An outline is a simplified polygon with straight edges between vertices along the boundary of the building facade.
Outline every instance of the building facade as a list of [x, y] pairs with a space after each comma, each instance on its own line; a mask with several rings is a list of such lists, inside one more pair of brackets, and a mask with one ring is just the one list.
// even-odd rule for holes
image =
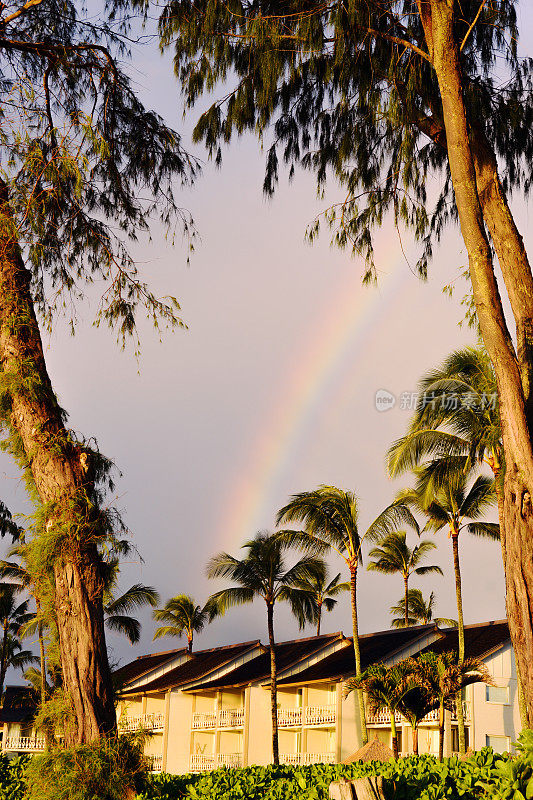
[[[114, 673], [119, 686], [118, 725], [124, 731], [143, 729], [149, 734], [145, 745], [153, 770], [180, 773], [204, 771], [221, 767], [271, 763], [270, 650], [258, 640], [189, 653], [185, 648], [140, 657]], [[360, 718], [355, 694], [343, 697], [343, 684], [355, 671], [352, 639], [338, 633], [280, 643], [276, 647], [278, 666], [278, 716], [280, 761], [289, 765], [343, 761], [361, 746]], [[466, 654], [484, 659], [495, 685], [473, 684], [464, 692], [464, 710], [469, 748], [478, 749], [489, 744], [498, 752], [510, 749], [520, 730], [517, 679], [514, 659], [506, 621], [466, 626]], [[434, 624], [363, 635], [360, 641], [362, 667], [379, 662], [391, 664], [429, 649], [439, 652], [458, 649], [456, 629], [439, 630]], [[31, 722], [4, 719], [2, 750], [6, 752], [40, 750], [45, 744], [31, 731]], [[432, 711], [419, 727], [419, 752], [438, 754], [438, 715]], [[377, 737], [391, 747], [390, 717], [386, 711], [367, 718], [369, 738]], [[445, 729], [445, 753], [449, 755], [458, 749], [457, 720], [447, 711]], [[399, 747], [401, 754], [412, 752], [411, 728], [398, 715]]]

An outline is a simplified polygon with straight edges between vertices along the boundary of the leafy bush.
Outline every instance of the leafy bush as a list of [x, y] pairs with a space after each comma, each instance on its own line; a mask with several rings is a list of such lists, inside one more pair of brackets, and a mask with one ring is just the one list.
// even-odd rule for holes
[[133, 798], [145, 783], [147, 775], [147, 764], [143, 754], [143, 739], [135, 735], [125, 735], [108, 739], [104, 738], [94, 743], [66, 748], [54, 747], [42, 755], [34, 756], [28, 764], [25, 774], [27, 784], [25, 800], [124, 800], [129, 797]]
[[25, 788], [24, 774], [29, 760], [29, 756], [23, 756], [15, 757], [10, 759], [4, 755], [0, 755], [0, 800], [22, 800]]
[[330, 783], [342, 777], [347, 779], [379, 774], [384, 777], [387, 796], [399, 800], [481, 800], [487, 798], [494, 800], [533, 800], [533, 731], [521, 733], [518, 745], [519, 755], [515, 757], [496, 754], [489, 748], [485, 748], [467, 759], [449, 758], [441, 762], [431, 755], [410, 756], [386, 763], [376, 762], [345, 765], [277, 766], [254, 766], [242, 769], [222, 769], [197, 775], [175, 776], [164, 774], [151, 777], [144, 792], [138, 796], [139, 800], [226, 800], [327, 800]]

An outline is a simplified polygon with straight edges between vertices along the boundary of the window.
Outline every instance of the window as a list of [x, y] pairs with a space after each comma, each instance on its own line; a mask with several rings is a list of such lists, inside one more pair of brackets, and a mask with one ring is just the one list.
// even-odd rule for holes
[[398, 727], [396, 733], [397, 737], [397, 741], [398, 751], [399, 753], [403, 752], [402, 741], [402, 736], [403, 732], [401, 727]]
[[510, 749], [510, 741], [509, 737], [505, 736], [497, 735], [492, 735], [486, 734], [486, 745], [493, 748], [494, 751], [498, 753], [502, 753]]
[[297, 689], [296, 696], [296, 706], [297, 708], [301, 708], [303, 704], [303, 687], [302, 689], [301, 687]]
[[[458, 731], [457, 727], [452, 727], [451, 732], [451, 738], [452, 752], [456, 753], [459, 752], [459, 738]], [[469, 728], [465, 726], [465, 746], [468, 751], [469, 745]]]
[[492, 686], [486, 685], [486, 701], [492, 703], [505, 704], [509, 703], [509, 686]]

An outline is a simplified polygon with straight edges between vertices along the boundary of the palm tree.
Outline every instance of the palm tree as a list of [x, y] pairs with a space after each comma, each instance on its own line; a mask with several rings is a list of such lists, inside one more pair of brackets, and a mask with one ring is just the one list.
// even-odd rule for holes
[[140, 640], [141, 626], [137, 618], [131, 616], [131, 612], [148, 605], [154, 608], [160, 601], [159, 594], [155, 588], [138, 583], [133, 585], [120, 595], [116, 596], [118, 585], [118, 579], [120, 570], [118, 557], [112, 557], [105, 561], [102, 568], [104, 587], [103, 595], [104, 605], [104, 621], [107, 628], [115, 632], [123, 634], [128, 638], [131, 644], [136, 644]]
[[6, 673], [9, 666], [23, 666], [35, 658], [29, 651], [23, 651], [20, 643], [17, 637], [21, 628], [29, 619], [29, 601], [18, 602], [17, 597], [23, 587], [19, 584], [1, 582], [0, 587], [0, 618], [1, 632], [0, 655], [0, 700], [3, 694]]
[[330, 580], [327, 569], [324, 576], [317, 576], [297, 582], [296, 587], [291, 594], [290, 600], [292, 611], [298, 621], [301, 630], [308, 623], [316, 625], [316, 636], [320, 635], [322, 613], [324, 609], [332, 612], [338, 601], [337, 596], [343, 592], [350, 590], [350, 582], [340, 582], [341, 574], [339, 573]]
[[408, 590], [407, 599], [407, 607], [405, 596], [395, 605], [390, 608], [390, 612], [394, 617], [391, 624], [394, 628], [406, 627], [406, 615], [408, 620], [408, 625], [427, 624], [433, 622], [437, 625], [453, 627], [457, 627], [457, 621], [449, 618], [434, 617], [435, 603], [436, 599], [434, 591], [430, 593], [427, 604], [420, 590], [412, 588]]
[[[424, 530], [437, 532], [447, 527], [451, 539], [454, 569], [458, 620], [458, 639], [459, 661], [463, 662], [465, 655], [465, 642], [461, 574], [459, 554], [459, 536], [464, 530], [473, 535], [494, 540], [499, 540], [499, 525], [480, 521], [486, 510], [495, 502], [495, 481], [483, 475], [478, 476], [469, 488], [469, 475], [455, 463], [453, 458], [436, 460], [416, 471], [417, 479], [415, 487], [401, 491], [398, 496], [398, 502], [409, 505], [428, 519]], [[464, 721], [460, 702], [457, 709], [460, 753], [465, 753]]]
[[247, 551], [245, 557], [240, 560], [224, 552], [213, 557], [208, 564], [207, 574], [210, 579], [221, 578], [228, 579], [237, 585], [222, 590], [210, 596], [207, 606], [211, 619], [226, 612], [229, 608], [251, 602], [256, 598], [262, 598], [266, 605], [271, 668], [271, 705], [273, 764], [279, 764], [278, 726], [277, 717], [277, 667], [274, 631], [274, 609], [277, 601], [291, 601], [293, 593], [302, 581], [323, 580], [325, 575], [325, 563], [314, 555], [305, 555], [291, 567], [287, 566], [284, 556], [289, 544], [278, 536], [267, 532], [259, 532], [253, 539], [246, 542], [241, 548]]
[[425, 374], [419, 382], [417, 406], [406, 435], [393, 443], [387, 454], [388, 469], [392, 478], [421, 465], [424, 461], [453, 456], [469, 456], [469, 466], [483, 462], [489, 465], [496, 477], [500, 474], [502, 462], [502, 444], [496, 381], [492, 364], [483, 345], [456, 350], [447, 357], [442, 366]]
[[370, 551], [369, 557], [373, 559], [366, 568], [386, 574], [401, 574], [404, 582], [404, 601], [405, 607], [404, 624], [406, 628], [409, 624], [409, 611], [408, 607], [409, 579], [414, 574], [419, 576], [434, 573], [443, 574], [441, 568], [436, 565], [423, 565], [422, 563], [431, 551], [437, 548], [435, 543], [429, 540], [423, 540], [411, 550], [407, 544], [405, 531], [393, 531], [381, 543]]
[[[303, 523], [304, 531], [282, 530], [278, 536], [292, 545], [322, 553], [332, 549], [344, 560], [350, 576], [353, 640], [356, 674], [361, 674], [361, 662], [358, 627], [357, 584], [358, 567], [362, 562], [362, 540], [376, 541], [385, 537], [402, 523], [406, 523], [418, 530], [418, 524], [407, 506], [397, 502], [386, 508], [374, 521], [363, 535], [359, 535], [358, 520], [358, 502], [353, 492], [335, 487], [322, 485], [318, 489], [293, 495], [288, 504], [277, 513], [277, 526], [295, 522]], [[363, 744], [368, 741], [363, 690], [357, 690]]]
[[154, 639], [170, 636], [181, 637], [185, 632], [187, 639], [189, 653], [192, 653], [194, 634], [201, 632], [209, 620], [209, 614], [207, 608], [196, 604], [193, 598], [185, 594], [181, 594], [171, 598], [166, 602], [163, 608], [154, 611], [153, 616], [155, 620], [166, 623], [155, 630]]
[[408, 674], [405, 686], [411, 688], [418, 688], [426, 695], [428, 708], [439, 708], [439, 760], [443, 759], [444, 727], [444, 713], [445, 709], [453, 711], [455, 707], [459, 716], [459, 708], [462, 704], [461, 694], [464, 687], [475, 682], [493, 683], [486, 665], [478, 658], [467, 658], [458, 661], [456, 654], [452, 652], [447, 652], [439, 654], [429, 651], [414, 658], [406, 659], [406, 667]]
[[345, 683], [344, 692], [346, 697], [352, 690], [365, 691], [368, 706], [372, 714], [385, 709], [389, 711], [391, 724], [392, 747], [394, 758], [398, 759], [398, 744], [395, 714], [398, 710], [403, 695], [407, 690], [403, 683], [404, 675], [400, 665], [386, 666], [381, 663], [370, 665], [363, 673], [350, 679]]

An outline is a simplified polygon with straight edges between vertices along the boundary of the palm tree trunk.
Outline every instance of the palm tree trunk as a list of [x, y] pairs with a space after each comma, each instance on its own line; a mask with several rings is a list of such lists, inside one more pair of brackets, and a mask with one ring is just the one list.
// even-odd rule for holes
[[273, 613], [274, 609], [273, 604], [267, 602], [267, 620], [270, 651], [271, 671], [271, 682], [270, 686], [271, 692], [271, 707], [273, 764], [278, 766], [279, 762], [278, 720], [277, 711], [277, 668], [273, 620]]
[[188, 653], [190, 654], [192, 653], [193, 643], [193, 636], [190, 634], [188, 637]]
[[322, 603], [319, 602], [317, 605], [317, 631], [316, 635], [320, 637], [321, 619], [321, 615]]
[[412, 729], [413, 754], [418, 756], [418, 726], [414, 726]]
[[445, 724], [444, 704], [441, 702], [439, 709], [439, 760], [442, 761], [444, 756], [444, 730]]
[[[461, 578], [458, 541], [459, 535], [458, 530], [453, 530], [451, 535], [452, 540], [453, 558], [455, 579], [458, 621], [458, 657], [459, 663], [463, 663], [465, 656], [465, 641]], [[456, 707], [458, 726], [459, 752], [463, 755], [466, 751], [465, 729], [462, 698], [462, 691], [459, 691], [456, 696]]]
[[41, 708], [45, 703], [47, 698], [46, 669], [46, 660], [44, 643], [43, 628], [42, 623], [38, 622], [38, 634], [40, 654], [40, 668], [41, 672], [40, 687]]
[[0, 658], [0, 703], [3, 698], [5, 678], [7, 670], [7, 658], [8, 636], [8, 623], [5, 619], [3, 626], [3, 633], [2, 646]]
[[[351, 590], [351, 603], [352, 617], [353, 639], [355, 662], [356, 675], [361, 675], [361, 662], [358, 627], [357, 598], [357, 563], [350, 566]], [[366, 724], [366, 712], [365, 707], [364, 694], [362, 689], [358, 689], [357, 693], [359, 705], [362, 745], [368, 743], [368, 736]]]
[[408, 585], [409, 577], [404, 575], [404, 589], [405, 603], [405, 607], [404, 612], [405, 610], [404, 619], [405, 627], [409, 626], [408, 600]]
[[390, 712], [391, 726], [392, 750], [394, 759], [397, 760], [398, 758], [398, 745], [396, 725], [395, 717], [395, 713], [394, 709], [390, 708], [389, 711]]

